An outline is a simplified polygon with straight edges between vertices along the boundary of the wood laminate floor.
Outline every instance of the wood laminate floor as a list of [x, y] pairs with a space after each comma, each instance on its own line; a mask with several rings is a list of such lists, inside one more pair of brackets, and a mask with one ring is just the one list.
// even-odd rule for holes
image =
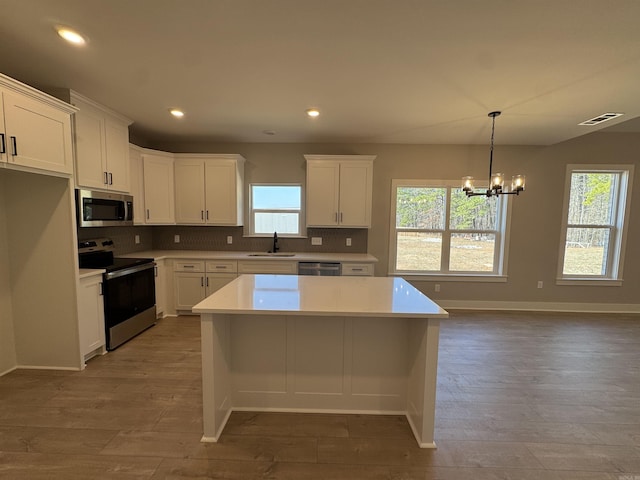
[[0, 378], [0, 479], [276, 479], [299, 480], [325, 479], [570, 480], [640, 480], [640, 319], [636, 316], [499, 313], [454, 313], [441, 327], [436, 423], [437, 450], [419, 450], [404, 417], [388, 416], [234, 413], [219, 444], [200, 444], [202, 415], [199, 321], [196, 317], [167, 318], [116, 351], [90, 361], [83, 372], [17, 370]]

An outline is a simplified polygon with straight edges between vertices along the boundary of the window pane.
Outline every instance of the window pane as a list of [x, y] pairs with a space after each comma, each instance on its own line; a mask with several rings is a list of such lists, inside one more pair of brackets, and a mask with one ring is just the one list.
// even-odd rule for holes
[[419, 271], [417, 270], [439, 271], [441, 267], [442, 236], [438, 233], [412, 232], [397, 232], [397, 246], [396, 269], [400, 270]]
[[572, 173], [571, 178], [571, 186], [569, 204], [569, 211], [568, 224], [573, 225], [583, 225], [587, 224], [598, 225], [611, 225], [613, 208], [616, 174], [604, 173]]
[[254, 217], [254, 233], [259, 234], [272, 234], [275, 232], [283, 234], [298, 234], [299, 220], [299, 213], [282, 213], [260, 212], [255, 212]]
[[451, 189], [450, 225], [451, 230], [496, 230], [497, 209], [500, 199], [494, 198], [488, 198], [483, 196], [467, 197], [464, 192], [459, 189]]
[[608, 248], [610, 235], [610, 230], [606, 228], [568, 228], [565, 249], [563, 270], [563, 274], [570, 275], [594, 275], [601, 276], [606, 275], [607, 265]]
[[467, 271], [492, 272], [494, 269], [494, 255], [496, 240], [495, 234], [452, 234], [451, 239], [450, 262], [450, 271]]
[[443, 230], [445, 223], [445, 214], [446, 188], [402, 187], [397, 188], [396, 223], [396, 228], [409, 228]]
[[254, 185], [252, 188], [252, 209], [259, 209], [275, 210], [279, 209], [301, 209], [301, 186], [260, 186]]

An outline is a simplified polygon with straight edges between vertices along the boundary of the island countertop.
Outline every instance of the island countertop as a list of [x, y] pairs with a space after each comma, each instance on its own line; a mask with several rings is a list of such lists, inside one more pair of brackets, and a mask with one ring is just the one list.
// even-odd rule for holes
[[321, 316], [342, 315], [358, 317], [447, 318], [448, 313], [402, 278], [392, 277], [333, 277], [282, 275], [242, 275], [195, 306], [192, 312], [201, 314], [214, 313], [277, 315], [307, 315]]

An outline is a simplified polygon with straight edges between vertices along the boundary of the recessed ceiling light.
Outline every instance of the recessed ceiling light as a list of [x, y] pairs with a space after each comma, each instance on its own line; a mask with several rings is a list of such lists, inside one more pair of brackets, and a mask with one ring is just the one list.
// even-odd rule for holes
[[169, 111], [171, 115], [172, 115], [177, 118], [181, 118], [184, 117], [184, 113], [182, 110], [178, 109], [170, 109]]
[[583, 125], [587, 126], [596, 125], [606, 121], [611, 120], [620, 116], [625, 115], [622, 113], [603, 113], [603, 114], [588, 120], [582, 122], [577, 125]]
[[319, 110], [314, 108], [310, 108], [312, 109], [307, 109], [306, 112], [308, 116], [314, 118], [319, 116], [320, 114]]
[[60, 26], [56, 26], [56, 30], [59, 36], [68, 42], [74, 45], [81, 46], [86, 44], [86, 40], [84, 36], [72, 29], [67, 27]]

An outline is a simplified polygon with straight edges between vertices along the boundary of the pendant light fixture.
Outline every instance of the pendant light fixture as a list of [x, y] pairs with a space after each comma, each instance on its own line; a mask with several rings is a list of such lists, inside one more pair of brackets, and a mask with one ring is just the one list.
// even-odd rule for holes
[[513, 194], [517, 195], [525, 189], [525, 175], [515, 175], [512, 177], [511, 190], [504, 189], [504, 177], [502, 173], [492, 173], [494, 142], [495, 118], [502, 113], [499, 111], [489, 112], [488, 116], [492, 118], [492, 125], [490, 149], [489, 176], [489, 187], [484, 191], [474, 192], [474, 178], [470, 176], [462, 177], [462, 189], [468, 197], [473, 196], [484, 196], [489, 197], [508, 194], [509, 195]]

